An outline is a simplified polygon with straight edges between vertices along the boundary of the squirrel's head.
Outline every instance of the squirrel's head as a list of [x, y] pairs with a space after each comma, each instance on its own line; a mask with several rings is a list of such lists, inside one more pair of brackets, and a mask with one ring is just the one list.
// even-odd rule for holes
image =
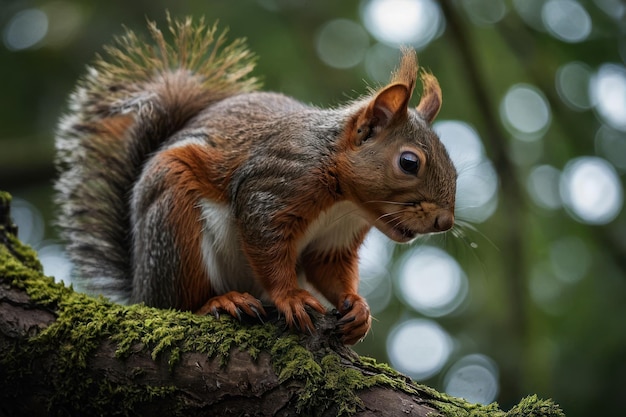
[[374, 94], [354, 116], [345, 131], [346, 149], [340, 170], [345, 176], [341, 182], [346, 196], [364, 210], [370, 222], [394, 241], [408, 242], [421, 234], [443, 232], [453, 227], [457, 172], [445, 148], [430, 126], [440, 109], [442, 101], [441, 89], [436, 79], [432, 74], [422, 71], [421, 76], [423, 91], [419, 104], [414, 108], [407, 107], [416, 81], [417, 64], [414, 50], [404, 50], [400, 66], [393, 75], [390, 83]]

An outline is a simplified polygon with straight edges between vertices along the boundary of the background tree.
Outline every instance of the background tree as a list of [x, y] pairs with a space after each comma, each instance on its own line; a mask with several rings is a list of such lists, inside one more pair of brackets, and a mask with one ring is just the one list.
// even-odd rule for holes
[[460, 169], [457, 216], [465, 221], [453, 233], [428, 239], [413, 247], [398, 247], [372, 236], [363, 253], [363, 292], [371, 302], [376, 320], [371, 334], [357, 349], [439, 389], [477, 401], [498, 400], [506, 410], [529, 392], [552, 398], [571, 416], [616, 412], [626, 388], [626, 323], [626, 220], [623, 209], [623, 176], [626, 169], [626, 46], [626, 7], [620, 0], [465, 0], [461, 1], [403, 0], [332, 1], [270, 0], [231, 2], [138, 2], [57, 0], [4, 2], [0, 7], [0, 73], [5, 81], [0, 98], [0, 187], [18, 197], [13, 210], [24, 240], [36, 245], [48, 274], [67, 277], [51, 223], [55, 211], [50, 204], [54, 129], [72, 86], [96, 53], [126, 26], [141, 30], [147, 16], [163, 25], [166, 7], [175, 15], [203, 15], [231, 28], [231, 37], [245, 36], [259, 58], [256, 74], [263, 77], [266, 87], [324, 107], [366, 92], [366, 83], [382, 83], [397, 60], [397, 44], [413, 44], [419, 51], [420, 62], [438, 76], [445, 97], [437, 128]]

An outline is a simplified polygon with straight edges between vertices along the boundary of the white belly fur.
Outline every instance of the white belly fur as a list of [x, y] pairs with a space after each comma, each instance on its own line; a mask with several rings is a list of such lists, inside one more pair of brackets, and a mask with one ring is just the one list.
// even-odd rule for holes
[[[241, 249], [240, 238], [235, 221], [228, 205], [213, 202], [209, 200], [203, 200], [201, 204], [203, 225], [202, 246], [204, 262], [212, 287], [218, 295], [231, 291], [247, 292], [264, 301], [270, 301], [266, 293], [253, 277], [252, 271]], [[324, 212], [311, 224], [297, 245], [298, 255], [307, 249], [325, 252], [345, 247], [351, 244], [356, 235], [368, 224], [358, 207], [348, 202], [339, 202]]]
[[202, 242], [201, 246], [205, 265], [212, 287], [216, 294], [222, 294], [231, 291], [247, 292], [264, 301], [270, 301], [266, 293], [253, 277], [253, 273], [241, 248], [239, 233], [228, 205], [212, 202], [204, 199], [201, 203], [203, 225]]

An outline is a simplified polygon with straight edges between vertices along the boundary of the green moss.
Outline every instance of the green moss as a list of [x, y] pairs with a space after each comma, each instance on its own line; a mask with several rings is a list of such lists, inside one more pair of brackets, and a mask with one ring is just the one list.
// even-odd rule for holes
[[[233, 348], [247, 351], [254, 360], [263, 351], [270, 352], [276, 374], [281, 382], [294, 381], [303, 387], [297, 393], [296, 406], [300, 414], [316, 416], [331, 408], [339, 415], [350, 415], [358, 411], [362, 403], [358, 395], [361, 390], [376, 386], [388, 387], [411, 394], [418, 394], [446, 416], [476, 416], [488, 414], [495, 416], [523, 417], [538, 416], [561, 417], [562, 411], [551, 402], [528, 397], [507, 413], [500, 411], [496, 403], [485, 406], [472, 404], [416, 384], [387, 365], [365, 357], [353, 357], [354, 364], [369, 370], [365, 375], [345, 361], [350, 360], [329, 349], [313, 353], [301, 345], [301, 336], [282, 332], [275, 324], [245, 325], [227, 316], [217, 319], [171, 310], [159, 310], [142, 305], [122, 306], [80, 294], [42, 274], [42, 269], [34, 251], [5, 230], [0, 231], [0, 277], [2, 284], [25, 289], [29, 297], [57, 315], [54, 322], [10, 349], [6, 349], [0, 359], [0, 375], [4, 380], [2, 398], [8, 398], [29, 387], [23, 386], [24, 377], [44, 365], [49, 379], [43, 385], [56, 388], [48, 400], [50, 415], [79, 413], [89, 415], [111, 414], [111, 404], [119, 405], [119, 414], [130, 414], [142, 403], [167, 398], [176, 392], [176, 387], [152, 385], [144, 380], [145, 370], [138, 368], [125, 370], [127, 376], [136, 379], [138, 383], [124, 386], [110, 382], [106, 377], [95, 379], [89, 376], [87, 366], [95, 351], [108, 341], [114, 343], [116, 357], [123, 359], [138, 351], [149, 352], [154, 360], [165, 360], [173, 370], [185, 352], [201, 352], [225, 365]], [[175, 416], [176, 410], [167, 410]]]
[[[4, 249], [14, 256], [17, 261], [27, 268], [42, 272], [42, 267], [36, 256], [36, 252], [27, 245], [22, 244], [16, 237], [17, 232], [17, 228], [12, 222], [10, 216], [10, 203], [12, 199], [10, 194], [0, 190], [0, 243]], [[9, 257], [3, 255], [3, 259], [9, 259]], [[0, 266], [4, 266], [4, 261]]]
[[296, 406], [299, 412], [309, 414], [318, 406], [318, 399], [321, 399], [319, 392], [323, 376], [323, 371], [321, 366], [315, 359], [312, 353], [298, 343], [298, 339], [294, 334], [286, 337], [281, 337], [271, 348], [271, 356], [274, 361], [274, 366], [281, 383], [291, 379], [303, 381], [304, 386], [299, 395]]
[[[407, 382], [407, 378], [384, 364], [377, 364], [373, 359], [356, 357], [354, 365], [365, 365], [371, 372], [367, 375], [346, 363], [347, 359], [330, 350], [323, 352], [322, 356], [317, 357], [300, 344], [296, 336], [280, 338], [272, 348], [272, 356], [274, 360], [274, 365], [281, 381], [298, 380], [302, 382], [304, 386], [300, 392], [297, 401], [297, 410], [304, 415], [320, 415], [329, 408], [334, 407], [338, 416], [353, 415], [363, 405], [358, 393], [364, 389], [376, 386], [381, 386], [403, 391], [409, 394], [416, 394], [417, 390]], [[426, 392], [435, 391], [425, 387]]]
[[[172, 369], [186, 351], [202, 352], [211, 357], [217, 357], [222, 365], [226, 364], [232, 349], [237, 348], [248, 352], [255, 359], [261, 351], [270, 351], [274, 367], [281, 382], [292, 380], [298, 381], [304, 385], [297, 399], [297, 408], [306, 414], [318, 414], [328, 407], [335, 406], [341, 415], [352, 414], [360, 403], [357, 393], [359, 389], [378, 383], [392, 383], [389, 377], [365, 378], [357, 370], [342, 368], [338, 354], [330, 353], [318, 359], [300, 344], [300, 336], [293, 334], [282, 334], [274, 324], [245, 326], [225, 315], [220, 320], [172, 310], [159, 310], [141, 305], [123, 306], [77, 293], [43, 275], [36, 253], [13, 237], [9, 237], [11, 250], [0, 244], [0, 276], [11, 285], [26, 290], [31, 299], [56, 311], [57, 320], [29, 341], [27, 350], [22, 347], [4, 360], [28, 362], [54, 354], [58, 359], [50, 373], [51, 385], [62, 387], [50, 400], [51, 409], [84, 405], [87, 397], [93, 413], [113, 400], [126, 404], [129, 410], [137, 403], [173, 393], [174, 387], [156, 387], [139, 384], [130, 389], [111, 385], [105, 380], [95, 381], [87, 377], [86, 366], [92, 354], [106, 339], [116, 343], [116, 356], [123, 359], [139, 349], [150, 353], [155, 361], [164, 357]], [[21, 367], [20, 375], [12, 375], [16, 381], [28, 372], [28, 367]], [[138, 369], [135, 376], [141, 379], [142, 372]]]
[[[3, 284], [25, 290], [32, 300], [56, 313], [56, 320], [37, 334], [5, 353], [0, 360], [5, 391], [2, 396], [8, 398], [27, 388], [22, 385], [23, 378], [31, 373], [47, 358], [57, 358], [48, 361], [51, 365], [47, 373], [49, 380], [44, 384], [56, 389], [47, 401], [51, 416], [66, 410], [97, 415], [110, 412], [111, 404], [120, 405], [120, 410], [130, 414], [137, 405], [158, 398], [165, 398], [176, 392], [176, 387], [151, 385], [144, 383], [126, 386], [108, 382], [107, 378], [91, 379], [87, 370], [88, 362], [103, 342], [109, 340], [116, 344], [116, 356], [123, 359], [138, 350], [149, 352], [154, 360], [165, 359], [173, 369], [185, 351], [204, 352], [210, 357], [217, 357], [224, 366], [232, 349], [236, 347], [248, 352], [254, 359], [278, 338], [277, 328], [272, 325], [246, 326], [224, 315], [220, 320], [172, 310], [159, 310], [142, 305], [122, 306], [81, 294], [43, 275], [34, 251], [11, 237], [11, 248], [0, 244], [0, 275]], [[140, 380], [144, 373], [141, 369], [129, 371], [131, 376]]]
[[410, 393], [416, 393], [419, 389], [420, 397], [429, 398], [429, 403], [443, 415], [450, 417], [478, 417], [488, 415], [492, 417], [504, 416], [509, 417], [564, 417], [564, 413], [553, 401], [538, 399], [536, 395], [523, 398], [520, 403], [507, 412], [502, 411], [496, 403], [486, 405], [470, 403], [462, 399], [450, 396], [444, 393], [439, 392], [429, 387], [412, 383], [399, 373], [385, 364], [376, 363], [375, 359], [360, 357], [359, 360], [363, 366], [379, 371], [376, 375], [369, 377], [371, 383], [388, 387]]
[[[110, 312], [116, 327], [111, 339], [117, 343], [117, 357], [128, 356], [139, 343], [149, 349], [154, 360], [166, 354], [171, 368], [177, 363], [184, 352], [198, 352], [205, 353], [210, 357], [219, 356], [222, 364], [226, 364], [230, 351], [235, 347], [248, 352], [252, 358], [257, 358], [267, 340], [276, 339], [276, 327], [268, 324], [261, 326], [244, 326], [226, 315], [217, 321], [211, 317], [200, 317], [191, 313], [172, 310], [159, 310], [141, 305], [126, 306], [112, 306]], [[100, 320], [108, 320], [104, 317]]]
[[[2, 252], [0, 256], [0, 271], [3, 277], [10, 279], [18, 278], [12, 284], [18, 286], [24, 281], [20, 278], [26, 275], [41, 274], [43, 269], [38, 259], [35, 251], [30, 247], [21, 243], [14, 235], [8, 234], [6, 236], [8, 241], [6, 245], [0, 245]], [[19, 288], [25, 288], [23, 285]]]
[[506, 414], [507, 417], [529, 417], [534, 416], [557, 417], [565, 417], [565, 415], [558, 405], [557, 405], [551, 400], [547, 400], [539, 399], [535, 394], [522, 399], [519, 403], [508, 412]]
[[457, 417], [479, 417], [487, 415], [494, 417], [565, 417], [563, 412], [552, 400], [544, 400], [538, 399], [535, 395], [527, 397], [521, 400], [520, 403], [507, 412], [501, 411], [496, 402], [488, 405], [472, 404], [453, 397], [442, 395], [442, 400], [433, 402], [442, 413], [447, 416]]
[[[282, 335], [274, 324], [250, 326], [242, 324], [226, 315], [219, 320], [172, 310], [159, 310], [142, 305], [122, 306], [74, 292], [69, 288], [41, 275], [40, 269], [29, 269], [14, 258], [4, 246], [0, 246], [0, 276], [11, 284], [26, 289], [31, 298], [47, 306], [56, 308], [57, 320], [28, 342], [28, 347], [6, 357], [3, 361], [20, 361], [27, 364], [54, 353], [58, 359], [54, 369], [50, 371], [51, 384], [60, 388], [50, 400], [50, 410], [78, 407], [83, 411], [87, 400], [90, 412], [96, 414], [110, 406], [111, 402], [124, 405], [124, 410], [131, 410], [143, 402], [166, 397], [176, 392], [176, 387], [139, 384], [126, 388], [108, 382], [105, 378], [95, 381], [87, 376], [86, 367], [93, 352], [107, 339], [116, 343], [116, 357], [125, 358], [138, 350], [149, 352], [154, 360], [165, 358], [172, 369], [185, 352], [202, 352], [211, 357], [217, 357], [224, 366], [232, 349], [237, 348], [246, 351], [255, 359], [261, 351], [270, 351], [274, 367], [281, 382], [292, 380], [300, 382], [303, 387], [299, 392], [296, 405], [299, 412], [306, 415], [319, 415], [332, 406], [339, 415], [353, 415], [362, 404], [358, 394], [360, 390], [375, 386], [385, 386], [411, 394], [418, 393], [431, 397], [431, 404], [449, 416], [479, 416], [489, 412], [495, 415], [522, 417], [537, 415], [561, 416], [558, 414], [539, 414], [544, 409], [555, 405], [531, 397], [506, 414], [498, 409], [496, 404], [485, 406], [470, 404], [426, 387], [418, 386], [385, 364], [379, 364], [371, 358], [355, 358], [359, 365], [367, 367], [370, 371], [367, 376], [342, 362], [346, 360], [330, 350], [317, 357], [300, 344], [300, 336], [293, 334]], [[30, 368], [26, 364], [13, 378], [18, 381]], [[139, 368], [133, 375], [140, 380], [143, 372]]]

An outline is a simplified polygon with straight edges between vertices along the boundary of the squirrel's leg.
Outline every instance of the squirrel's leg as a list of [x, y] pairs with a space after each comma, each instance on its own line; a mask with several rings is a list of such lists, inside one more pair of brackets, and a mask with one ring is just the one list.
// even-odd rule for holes
[[334, 304], [342, 317], [339, 321], [338, 329], [342, 334], [342, 341], [347, 344], [354, 344], [363, 339], [371, 327], [371, 317], [369, 307], [365, 299], [358, 294], [358, 286], [359, 280], [357, 251], [346, 248], [335, 250], [329, 253], [319, 252], [314, 251], [305, 253], [302, 258], [302, 262], [305, 272], [308, 281], [327, 298], [330, 302]]
[[255, 275], [261, 282], [278, 311], [284, 316], [287, 323], [290, 327], [294, 327], [303, 332], [314, 333], [315, 328], [309, 315], [306, 310], [307, 306], [323, 314], [327, 311], [324, 306], [309, 292], [299, 288], [296, 271], [296, 257], [295, 252], [287, 242], [280, 242], [280, 244], [268, 247], [261, 247], [244, 243], [244, 249]]
[[[164, 308], [171, 307], [203, 314], [211, 313], [217, 316], [221, 310], [237, 318], [242, 312], [254, 317], [265, 313], [261, 304], [257, 299], [246, 293], [230, 292], [216, 296], [211, 279], [220, 279], [207, 272], [203, 246], [203, 230], [209, 227], [204, 219], [207, 213], [202, 211], [202, 200], [216, 201], [225, 205], [225, 201], [218, 200], [224, 194], [222, 190], [214, 187], [207, 181], [202, 182], [202, 174], [216, 157], [197, 145], [175, 146], [160, 152], [149, 161], [133, 191], [133, 215], [135, 251], [135, 269], [133, 291], [133, 301]], [[217, 219], [221, 225], [227, 219]]]
[[204, 303], [211, 292], [210, 284], [205, 275], [201, 257], [200, 214], [196, 206], [197, 197], [191, 193], [185, 193], [184, 185], [180, 180], [180, 162], [163, 154], [154, 157], [146, 166], [139, 181], [135, 184], [132, 202], [132, 220], [134, 236], [133, 302], [144, 302], [148, 305], [161, 308], [175, 308], [183, 310], [194, 310]]

